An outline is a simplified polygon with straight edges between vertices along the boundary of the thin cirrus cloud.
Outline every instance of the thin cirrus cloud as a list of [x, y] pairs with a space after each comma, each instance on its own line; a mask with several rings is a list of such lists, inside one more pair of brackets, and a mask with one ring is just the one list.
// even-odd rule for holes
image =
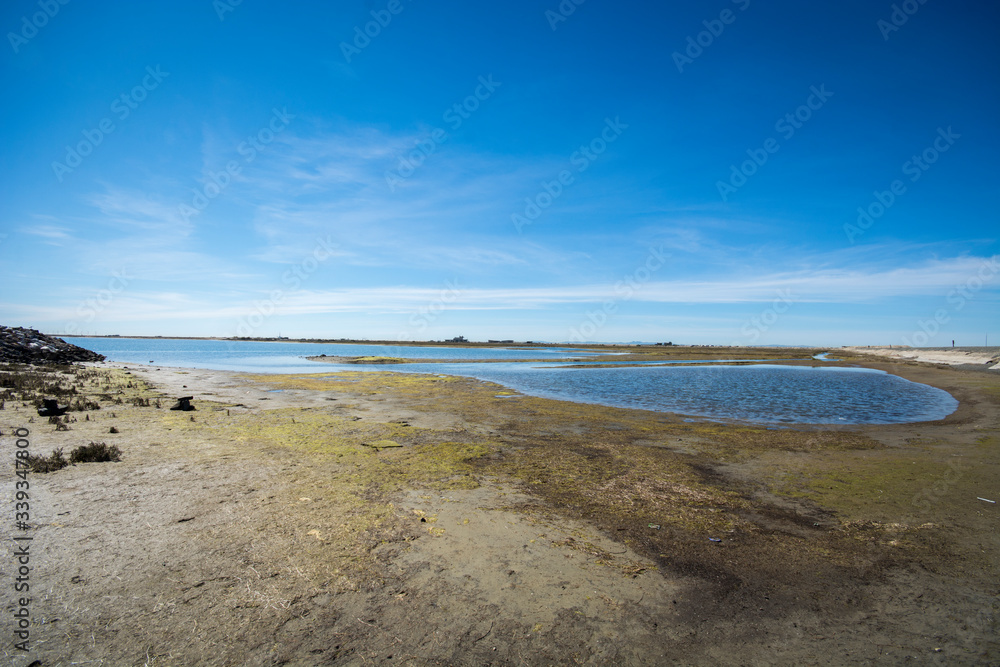
[[[782, 273], [751, 278], [696, 282], [679, 280], [638, 283], [628, 292], [629, 301], [663, 303], [719, 303], [770, 302], [782, 291], [789, 292], [797, 302], [854, 303], [903, 296], [945, 295], [951, 289], [966, 282], [978, 274], [980, 267], [997, 259], [969, 257], [922, 266], [875, 272], [853, 271], [828, 271], [820, 273]], [[556, 304], [591, 303], [624, 298], [626, 283], [510, 289], [464, 289], [448, 308], [454, 310], [534, 309]], [[363, 310], [377, 302], [381, 308], [403, 312], [412, 308], [412, 304], [430, 301], [439, 296], [440, 288], [371, 288], [303, 293], [288, 299], [287, 312], [313, 313]]]
[[[902, 296], [943, 295], [978, 275], [983, 266], [995, 267], [1000, 258], [967, 257], [886, 271], [829, 271], [818, 274], [786, 273], [759, 276], [755, 278], [708, 281], [659, 281], [636, 285], [626, 298], [622, 284], [598, 284], [529, 288], [477, 288], [458, 282], [432, 287], [410, 287], [402, 286], [320, 290], [284, 290], [275, 311], [279, 316], [338, 314], [411, 314], [417, 311], [415, 305], [438, 302], [449, 291], [448, 311], [530, 311], [565, 305], [598, 303], [610, 300], [627, 300], [637, 303], [714, 304], [769, 303], [779, 294], [790, 294], [795, 302], [843, 303], [872, 302]], [[252, 294], [232, 288], [223, 294], [207, 290], [198, 293], [158, 292], [128, 288], [101, 315], [107, 321], [162, 322], [177, 318], [237, 322], [252, 312], [257, 300], [267, 298], [269, 293]], [[74, 320], [77, 303], [22, 306], [2, 303], [3, 307], [34, 321], [57, 323]]]
[[[394, 193], [385, 184], [384, 171], [415, 139], [413, 134], [394, 134], [362, 125], [300, 137], [305, 121], [277, 137], [206, 209], [187, 220], [181, 219], [177, 202], [183, 202], [183, 191], [172, 196], [108, 185], [86, 199], [95, 211], [88, 222], [114, 226], [146, 236], [118, 239], [116, 257], [130, 257], [154, 279], [184, 281], [204, 278], [224, 267], [223, 274], [258, 276], [247, 285], [247, 294], [269, 280], [266, 264], [296, 263], [308, 255], [321, 242], [339, 266], [392, 267], [383, 280], [391, 284], [410, 283], [412, 292], [374, 286], [351, 290], [364, 304], [383, 297], [389, 310], [400, 308], [397, 298], [418, 299], [427, 278], [404, 275], [404, 269], [440, 269], [467, 276], [512, 266], [559, 281], [570, 279], [559, 266], [589, 257], [567, 238], [556, 248], [542, 236], [518, 235], [505, 222], [529, 180], [551, 168], [548, 159], [497, 157], [454, 148], [449, 155], [433, 155]], [[734, 256], [753, 257], [724, 241], [734, 227], [767, 227], [768, 221], [727, 219], [710, 210], [697, 214], [684, 207], [650, 207], [648, 223], [628, 235], [578, 233], [599, 255], [615, 245], [631, 248], [619, 254], [626, 268], [641, 239], [674, 255], [673, 261], [631, 297], [637, 301], [664, 303], [735, 303], [773, 299], [776, 290], [791, 290], [799, 301], [854, 302], [897, 296], [932, 294], [967, 279], [983, 260], [970, 257], [916, 263], [913, 246], [897, 248], [890, 266], [878, 267], [878, 248], [857, 247], [815, 255], [796, 253], [795, 268], [783, 272], [724, 269]], [[579, 280], [576, 286], [496, 288], [467, 293], [461, 308], [538, 308], [545, 304], [591, 301], [615, 297], [613, 284], [590, 284]], [[251, 221], [257, 249], [240, 256], [228, 253], [225, 245], [187, 247], [198, 229], [232, 223], [230, 204]], [[354, 302], [351, 296], [318, 279], [329, 295], [302, 307], [309, 313], [325, 307], [340, 309]], [[787, 250], [778, 245], [757, 247], [757, 264], [767, 266]], [[47, 224], [31, 233], [58, 241], [69, 237], [69, 229]], [[482, 220], [500, 220], [500, 230], [483, 232]], [[698, 257], [701, 270], [685, 260]]]
[[[844, 271], [832, 270], [816, 273], [782, 273], [748, 278], [711, 281], [660, 281], [634, 284], [627, 298], [634, 302], [669, 303], [764, 303], [772, 301], [780, 292], [787, 293], [797, 302], [854, 303], [903, 296], [946, 295], [948, 291], [973, 279], [983, 266], [996, 266], [997, 258], [967, 257], [886, 271]], [[491, 310], [536, 309], [558, 304], [595, 303], [611, 299], [623, 299], [627, 283], [510, 289], [500, 288], [462, 288], [449, 306], [449, 310]], [[412, 312], [414, 303], [428, 303], [440, 297], [442, 288], [380, 287], [355, 289], [303, 291], [289, 296], [282, 307], [285, 314], [305, 314], [370, 311], [375, 303], [382, 312]]]
[[[71, 226], [45, 223], [23, 231], [59, 244], [88, 226], [119, 230], [117, 238], [99, 242], [91, 235], [77, 241], [90, 259], [83, 272], [92, 275], [125, 270], [133, 282], [99, 315], [102, 322], [165, 323], [179, 320], [224, 322], [228, 333], [276, 288], [282, 292], [274, 314], [279, 317], [405, 315], [441, 299], [443, 272], [459, 287], [446, 304], [452, 313], [476, 311], [535, 312], [625, 300], [651, 310], [662, 304], [764, 304], [783, 294], [799, 303], [862, 304], [904, 297], [938, 297], [970, 279], [991, 258], [966, 256], [919, 261], [939, 248], [899, 244], [893, 247], [858, 246], [817, 253], [796, 250], [783, 271], [773, 270], [789, 251], [778, 242], [756, 246], [751, 254], [734, 243], [732, 234], [782, 226], [783, 220], [727, 217], [711, 206], [699, 210], [641, 201], [599, 202], [598, 211], [628, 204], [644, 224], [621, 235], [584, 224], [569, 237], [548, 237], [549, 227], [574, 216], [594, 215], [583, 196], [557, 214], [552, 210], [519, 235], [508, 220], [528, 192], [559, 163], [559, 158], [490, 156], [456, 147], [433, 156], [392, 191], [384, 177], [418, 136], [361, 126], [305, 136], [306, 122], [283, 133], [202, 210], [184, 217], [179, 207], [190, 199], [190, 188], [99, 184], [102, 189], [84, 198], [91, 209]], [[49, 322], [55, 330], [72, 321], [87, 291], [83, 288], [56, 305], [8, 307], [34, 322]], [[300, 263], [321, 245], [325, 253], [321, 271], [309, 276], [305, 289], [288, 289], [280, 283], [283, 267]], [[234, 215], [250, 228], [245, 247], [235, 253], [224, 243], [198, 242], [214, 229], [234, 230]], [[647, 279], [626, 287], [624, 281], [635, 277], [652, 247], [669, 258]], [[226, 154], [221, 141], [203, 142], [205, 173]], [[361, 280], [337, 275], [347, 266], [369, 271]], [[602, 270], [612, 255], [618, 269]]]
[[56, 245], [62, 245], [62, 242], [72, 240], [71, 230], [67, 228], [53, 225], [47, 225], [43, 224], [23, 227], [19, 230], [23, 233], [44, 238], [50, 243]]

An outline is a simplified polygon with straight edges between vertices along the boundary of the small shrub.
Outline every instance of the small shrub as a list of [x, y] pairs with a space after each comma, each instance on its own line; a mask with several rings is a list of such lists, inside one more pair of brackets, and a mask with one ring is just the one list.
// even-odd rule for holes
[[121, 460], [121, 450], [115, 445], [110, 446], [103, 442], [98, 443], [92, 442], [87, 445], [74, 448], [71, 452], [69, 462], [74, 464], [76, 463], [99, 462], [116, 462]]
[[56, 449], [47, 457], [36, 455], [28, 455], [27, 462], [32, 471], [38, 473], [45, 473], [61, 469], [67, 466], [68, 462], [63, 455], [62, 449]]
[[89, 399], [78, 399], [70, 404], [70, 410], [77, 411], [99, 410], [100, 406], [98, 403]]

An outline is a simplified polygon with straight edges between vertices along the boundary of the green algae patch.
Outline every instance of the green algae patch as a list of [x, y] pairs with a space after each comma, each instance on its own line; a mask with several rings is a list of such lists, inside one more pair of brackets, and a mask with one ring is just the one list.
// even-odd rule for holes
[[483, 444], [473, 444], [461, 442], [441, 442], [415, 447], [407, 452], [400, 462], [406, 469], [405, 473], [407, 483], [412, 486], [432, 488], [437, 490], [478, 488], [480, 484], [474, 462], [490, 454], [493, 448]]
[[785, 476], [785, 480], [775, 485], [774, 490], [785, 496], [806, 499], [836, 512], [848, 520], [876, 516], [885, 518], [916, 515], [919, 511], [914, 499], [919, 499], [921, 491], [950, 470], [961, 469], [962, 465], [958, 460], [948, 463], [918, 451], [902, 457], [897, 451], [883, 455], [869, 455], [862, 457], [840, 457], [826, 461], [820, 468]]
[[918, 522], [942, 520], [942, 513], [947, 513], [954, 504], [964, 502], [958, 489], [971, 485], [977, 488], [989, 488], [993, 473], [990, 465], [982, 465], [991, 459], [995, 467], [1000, 450], [1000, 436], [982, 436], [974, 444], [963, 447], [948, 446], [936, 439], [911, 440], [908, 448], [865, 452], [844, 452], [827, 455], [820, 466], [813, 461], [809, 470], [790, 466], [782, 478], [772, 485], [772, 491], [789, 497], [805, 499], [837, 512], [845, 521], [856, 521], [864, 518], [888, 520], [892, 517]]
[[[295, 538], [296, 562], [315, 581], [325, 581], [342, 590], [358, 590], [379, 585], [382, 570], [376, 548], [382, 545], [405, 543], [416, 538], [420, 531], [399, 512], [392, 499], [410, 489], [450, 490], [478, 488], [480, 474], [471, 462], [493, 452], [489, 443], [456, 441], [456, 433], [341, 418], [316, 409], [287, 408], [237, 414], [226, 419], [225, 432], [249, 459], [271, 460], [286, 471], [288, 487], [274, 501], [274, 522]], [[197, 422], [188, 426], [177, 423], [176, 428], [216, 428], [215, 424]]]
[[[389, 424], [331, 422], [319, 436], [290, 441], [292, 449], [334, 458], [345, 467], [344, 481], [356, 498], [390, 498], [392, 493], [415, 488], [474, 488], [484, 476], [515, 485], [539, 501], [511, 510], [584, 520], [675, 573], [697, 576], [730, 590], [755, 585], [756, 574], [793, 594], [799, 582], [808, 577], [834, 579], [858, 575], [857, 560], [869, 543], [857, 536], [884, 537], [882, 528], [846, 529], [849, 517], [835, 518], [825, 507], [834, 500], [811, 495], [805, 481], [786, 475], [787, 487], [776, 505], [758, 495], [764, 483], [719, 472], [727, 466], [746, 466], [767, 458], [765, 477], [788, 468], [788, 460], [812, 461], [878, 454], [888, 446], [861, 432], [810, 427], [779, 429], [747, 424], [684, 420], [678, 415], [551, 400], [523, 395], [516, 401], [496, 400], [511, 391], [499, 385], [463, 377], [371, 372], [341, 372], [284, 378], [260, 377], [263, 382], [280, 387], [342, 392], [360, 396], [376, 394], [399, 401], [409, 411], [448, 415], [451, 421], [468, 425], [458, 439], [454, 431], [422, 431], [413, 427], [393, 433]], [[404, 446], [377, 451], [361, 443], [389, 439]]]
[[874, 450], [885, 449], [884, 444], [866, 435], [847, 431], [826, 431], [822, 430], [808, 431], [788, 429], [775, 430], [761, 427], [732, 424], [700, 424], [691, 428], [699, 437], [696, 447], [700, 452], [710, 456], [716, 461], [729, 463], [746, 461], [774, 451], [802, 453], [830, 451]]
[[358, 489], [377, 488], [385, 493], [425, 485], [434, 488], [476, 488], [478, 483], [475, 471], [468, 461], [490, 454], [490, 448], [482, 442], [455, 442], [455, 432], [436, 431], [398, 424], [351, 420], [317, 411], [297, 409], [278, 409], [250, 415], [240, 415], [227, 431], [239, 441], [258, 448], [282, 448], [335, 463], [351, 473], [350, 485]]
[[288, 448], [304, 454], [329, 455], [338, 457], [368, 455], [362, 448], [365, 442], [393, 441], [404, 435], [418, 438], [422, 432], [418, 429], [407, 428], [400, 425], [358, 421], [317, 411], [298, 408], [284, 408], [235, 416], [230, 431], [233, 436], [258, 446]]
[[910, 439], [905, 447], [873, 452], [844, 452], [827, 454], [821, 459], [803, 459], [809, 466], [787, 465], [781, 478], [771, 486], [775, 493], [825, 508], [837, 517], [840, 531], [853, 544], [865, 571], [907, 562], [936, 563], [961, 562], [966, 566], [995, 571], [998, 564], [976, 542], [972, 549], [948, 542], [945, 536], [959, 530], [981, 533], [986, 517], [976, 496], [980, 489], [992, 488], [1000, 461], [1000, 437], [989, 435], [964, 443], [957, 440], [929, 438]]
[[680, 458], [666, 450], [629, 446], [612, 447], [600, 444], [564, 446], [558, 447], [529, 446], [514, 452], [508, 452], [501, 461], [486, 464], [487, 471], [494, 474], [506, 474], [521, 482], [531, 493], [587, 517], [601, 517], [602, 521], [621, 525], [648, 525], [671, 526], [701, 534], [729, 531], [744, 523], [737, 514], [748, 505], [737, 493], [718, 488]]
[[406, 396], [427, 396], [429, 391], [438, 391], [444, 386], [461, 383], [469, 379], [456, 376], [432, 376], [424, 374], [400, 373], [388, 371], [339, 371], [335, 373], [323, 373], [300, 375], [245, 375], [241, 377], [252, 382], [269, 385], [277, 388], [306, 390], [324, 392], [345, 392], [363, 394], [378, 390], [390, 389]]
[[404, 446], [392, 440], [377, 440], [375, 441], [362, 443], [363, 446], [369, 447], [377, 451], [384, 449], [397, 448]]

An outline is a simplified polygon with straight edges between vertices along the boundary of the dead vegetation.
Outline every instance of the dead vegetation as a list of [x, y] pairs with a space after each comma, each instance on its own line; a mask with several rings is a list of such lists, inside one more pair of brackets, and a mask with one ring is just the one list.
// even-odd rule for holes
[[121, 451], [119, 447], [115, 445], [108, 445], [103, 442], [90, 442], [89, 444], [77, 447], [71, 451], [69, 460], [70, 464], [97, 462], [116, 462], [121, 460]]
[[26, 460], [27, 465], [32, 472], [39, 473], [47, 473], [62, 469], [69, 465], [69, 463], [64, 456], [62, 448], [52, 450], [52, 452], [49, 456], [33, 455], [29, 455]]
[[98, 443], [90, 442], [89, 444], [76, 447], [71, 451], [68, 459], [64, 456], [62, 448], [54, 449], [49, 456], [29, 455], [26, 460], [29, 467], [33, 472], [42, 473], [52, 472], [69, 466], [81, 463], [102, 462], [117, 462], [121, 460], [121, 449], [115, 445], [108, 445], [103, 442]]
[[68, 407], [71, 412], [83, 412], [101, 410], [100, 401], [122, 404], [126, 401], [134, 403], [137, 399], [148, 407], [150, 399], [157, 401], [144, 383], [133, 377], [129, 371], [116, 369], [102, 369], [77, 366], [39, 367], [15, 364], [0, 364], [0, 408], [41, 408], [43, 399], [51, 398]]

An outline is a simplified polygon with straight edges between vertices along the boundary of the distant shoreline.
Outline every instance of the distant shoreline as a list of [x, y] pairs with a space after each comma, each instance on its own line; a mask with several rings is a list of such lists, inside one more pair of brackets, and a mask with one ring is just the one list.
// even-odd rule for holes
[[363, 345], [458, 347], [463, 348], [495, 347], [517, 348], [521, 347], [540, 348], [558, 347], [583, 349], [598, 348], [650, 348], [658, 351], [684, 349], [733, 349], [828, 350], [841, 349], [836, 346], [802, 345], [751, 345], [743, 346], [707, 344], [674, 344], [670, 345], [650, 342], [639, 343], [607, 342], [581, 343], [534, 341], [403, 341], [393, 340], [286, 338], [266, 337], [253, 338], [231, 337], [187, 336], [102, 335], [64, 334], [47, 334], [55, 337], [66, 338], [136, 339], [149, 340], [215, 340], [229, 342], [262, 342]]
[[134, 339], [141, 340], [213, 340], [229, 342], [258, 342], [312, 344], [368, 345], [390, 347], [448, 347], [474, 349], [479, 348], [548, 348], [555, 347], [584, 350], [614, 350], [624, 352], [640, 350], [644, 353], [656, 352], [674, 357], [697, 350], [703, 353], [725, 350], [764, 351], [790, 353], [798, 351], [809, 355], [826, 351], [840, 351], [899, 360], [951, 365], [976, 366], [992, 370], [1000, 370], [1000, 347], [973, 346], [916, 348], [904, 346], [878, 345], [864, 346], [758, 346], [694, 345], [671, 345], [652, 343], [570, 343], [527, 341], [520, 342], [436, 341], [406, 341], [339, 339], [298, 339], [269, 337], [253, 338], [235, 338], [183, 336], [68, 335], [47, 334], [54, 337], [67, 338]]

